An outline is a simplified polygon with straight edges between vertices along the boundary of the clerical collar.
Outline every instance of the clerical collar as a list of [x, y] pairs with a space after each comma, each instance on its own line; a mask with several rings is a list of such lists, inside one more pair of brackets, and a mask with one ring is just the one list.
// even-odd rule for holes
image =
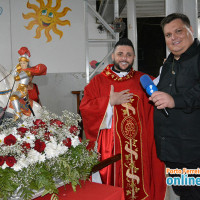
[[[122, 73], [122, 72], [114, 68], [114, 64], [112, 67], [112, 71], [114, 71], [116, 73]], [[130, 71], [132, 67], [130, 67], [126, 69], [128, 70], [126, 71], [122, 71], [128, 73], [130, 72], [128, 71]]]
[[116, 70], [113, 65], [112, 70], [113, 71], [116, 73], [120, 73], [120, 71]]
[[112, 70], [112, 71], [120, 77], [122, 77], [126, 76], [129, 72], [125, 71], [121, 72], [115, 69], [113, 65]]

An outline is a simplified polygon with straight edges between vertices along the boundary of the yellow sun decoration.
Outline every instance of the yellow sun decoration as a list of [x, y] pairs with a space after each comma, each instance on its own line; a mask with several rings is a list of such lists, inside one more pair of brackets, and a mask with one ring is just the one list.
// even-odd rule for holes
[[30, 13], [26, 14], [22, 13], [24, 19], [27, 19], [34, 18], [34, 20], [29, 22], [28, 26], [25, 26], [26, 29], [30, 30], [32, 29], [34, 25], [38, 25], [37, 29], [36, 30], [36, 34], [34, 38], [38, 38], [37, 39], [41, 37], [41, 32], [44, 28], [45, 32], [45, 34], [47, 38], [47, 42], [49, 42], [53, 39], [52, 38], [49, 32], [50, 32], [51, 29], [55, 34], [58, 34], [62, 39], [63, 33], [62, 31], [57, 29], [57, 24], [62, 26], [69, 25], [70, 27], [70, 21], [68, 20], [61, 20], [58, 18], [65, 16], [69, 10], [70, 11], [72, 10], [66, 6], [61, 13], [56, 11], [61, 7], [61, 1], [63, 0], [56, 0], [56, 4], [55, 7], [52, 7], [52, 0], [48, 0], [46, 6], [43, 0], [36, 0], [40, 5], [40, 7], [37, 6], [37, 5], [29, 3], [29, 0], [27, 3], [27, 8], [32, 9], [36, 12], [34, 13]]

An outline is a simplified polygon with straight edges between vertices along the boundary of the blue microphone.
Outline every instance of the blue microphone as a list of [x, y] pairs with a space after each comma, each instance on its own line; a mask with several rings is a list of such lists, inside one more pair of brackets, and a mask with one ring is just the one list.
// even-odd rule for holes
[[[146, 75], [141, 76], [140, 78], [140, 82], [142, 86], [146, 91], [146, 93], [150, 96], [156, 91], [158, 91], [158, 89], [153, 82], [149, 76], [145, 74]], [[166, 108], [163, 109], [164, 112], [163, 112], [166, 117], [170, 116], [169, 115], [169, 114]]]

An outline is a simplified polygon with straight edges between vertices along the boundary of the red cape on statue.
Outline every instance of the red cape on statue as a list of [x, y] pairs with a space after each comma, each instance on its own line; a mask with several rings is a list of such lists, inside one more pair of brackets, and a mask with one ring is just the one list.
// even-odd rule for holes
[[[103, 72], [95, 76], [85, 88], [84, 92], [84, 96], [81, 102], [80, 109], [83, 121], [84, 130], [86, 135], [86, 138], [90, 140], [92, 147], [95, 141], [98, 141], [98, 150], [101, 155], [101, 160], [111, 157], [116, 154], [121, 153], [121, 160], [112, 165], [103, 168], [100, 172], [103, 183], [111, 185], [119, 186], [124, 188], [126, 200], [136, 199], [137, 200], [164, 200], [166, 190], [165, 175], [165, 168], [164, 163], [160, 161], [157, 157], [154, 138], [153, 119], [153, 107], [150, 103], [146, 94], [140, 84], [140, 77], [144, 74], [141, 72], [131, 70], [126, 76], [121, 78], [114, 73], [111, 69], [112, 65], [108, 65]], [[129, 89], [134, 95], [130, 103], [114, 106], [111, 129], [107, 129], [99, 130], [104, 118], [109, 102], [109, 97], [111, 85], [113, 85], [115, 93], [124, 90]]]

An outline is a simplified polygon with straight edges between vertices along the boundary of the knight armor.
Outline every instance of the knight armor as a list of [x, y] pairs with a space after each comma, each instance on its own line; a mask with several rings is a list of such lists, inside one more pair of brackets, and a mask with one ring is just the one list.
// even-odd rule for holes
[[18, 87], [17, 88], [15, 92], [14, 91], [10, 98], [12, 104], [15, 111], [15, 120], [16, 120], [21, 117], [21, 115], [20, 104], [19, 99], [23, 99], [23, 98], [28, 96], [28, 86], [31, 74], [29, 71], [19, 71], [19, 69], [17, 69], [15, 73], [16, 75], [14, 77], [15, 81], [19, 81]]
[[10, 98], [11, 103], [15, 111], [15, 117], [14, 115], [15, 120], [21, 118], [22, 114], [20, 107], [20, 103], [19, 101], [20, 99], [24, 99], [27, 103], [28, 97], [28, 87], [30, 79], [31, 76], [35, 76], [46, 75], [47, 68], [46, 67], [44, 64], [39, 64], [33, 67], [29, 67], [28, 64], [29, 62], [30, 52], [27, 47], [22, 47], [18, 52], [20, 55], [19, 61], [22, 62], [24, 62], [26, 66], [24, 67], [25, 66], [22, 67], [20, 63], [16, 66], [16, 68], [14, 72], [14, 77], [15, 81], [19, 82], [18, 86], [15, 92], [13, 92]]

